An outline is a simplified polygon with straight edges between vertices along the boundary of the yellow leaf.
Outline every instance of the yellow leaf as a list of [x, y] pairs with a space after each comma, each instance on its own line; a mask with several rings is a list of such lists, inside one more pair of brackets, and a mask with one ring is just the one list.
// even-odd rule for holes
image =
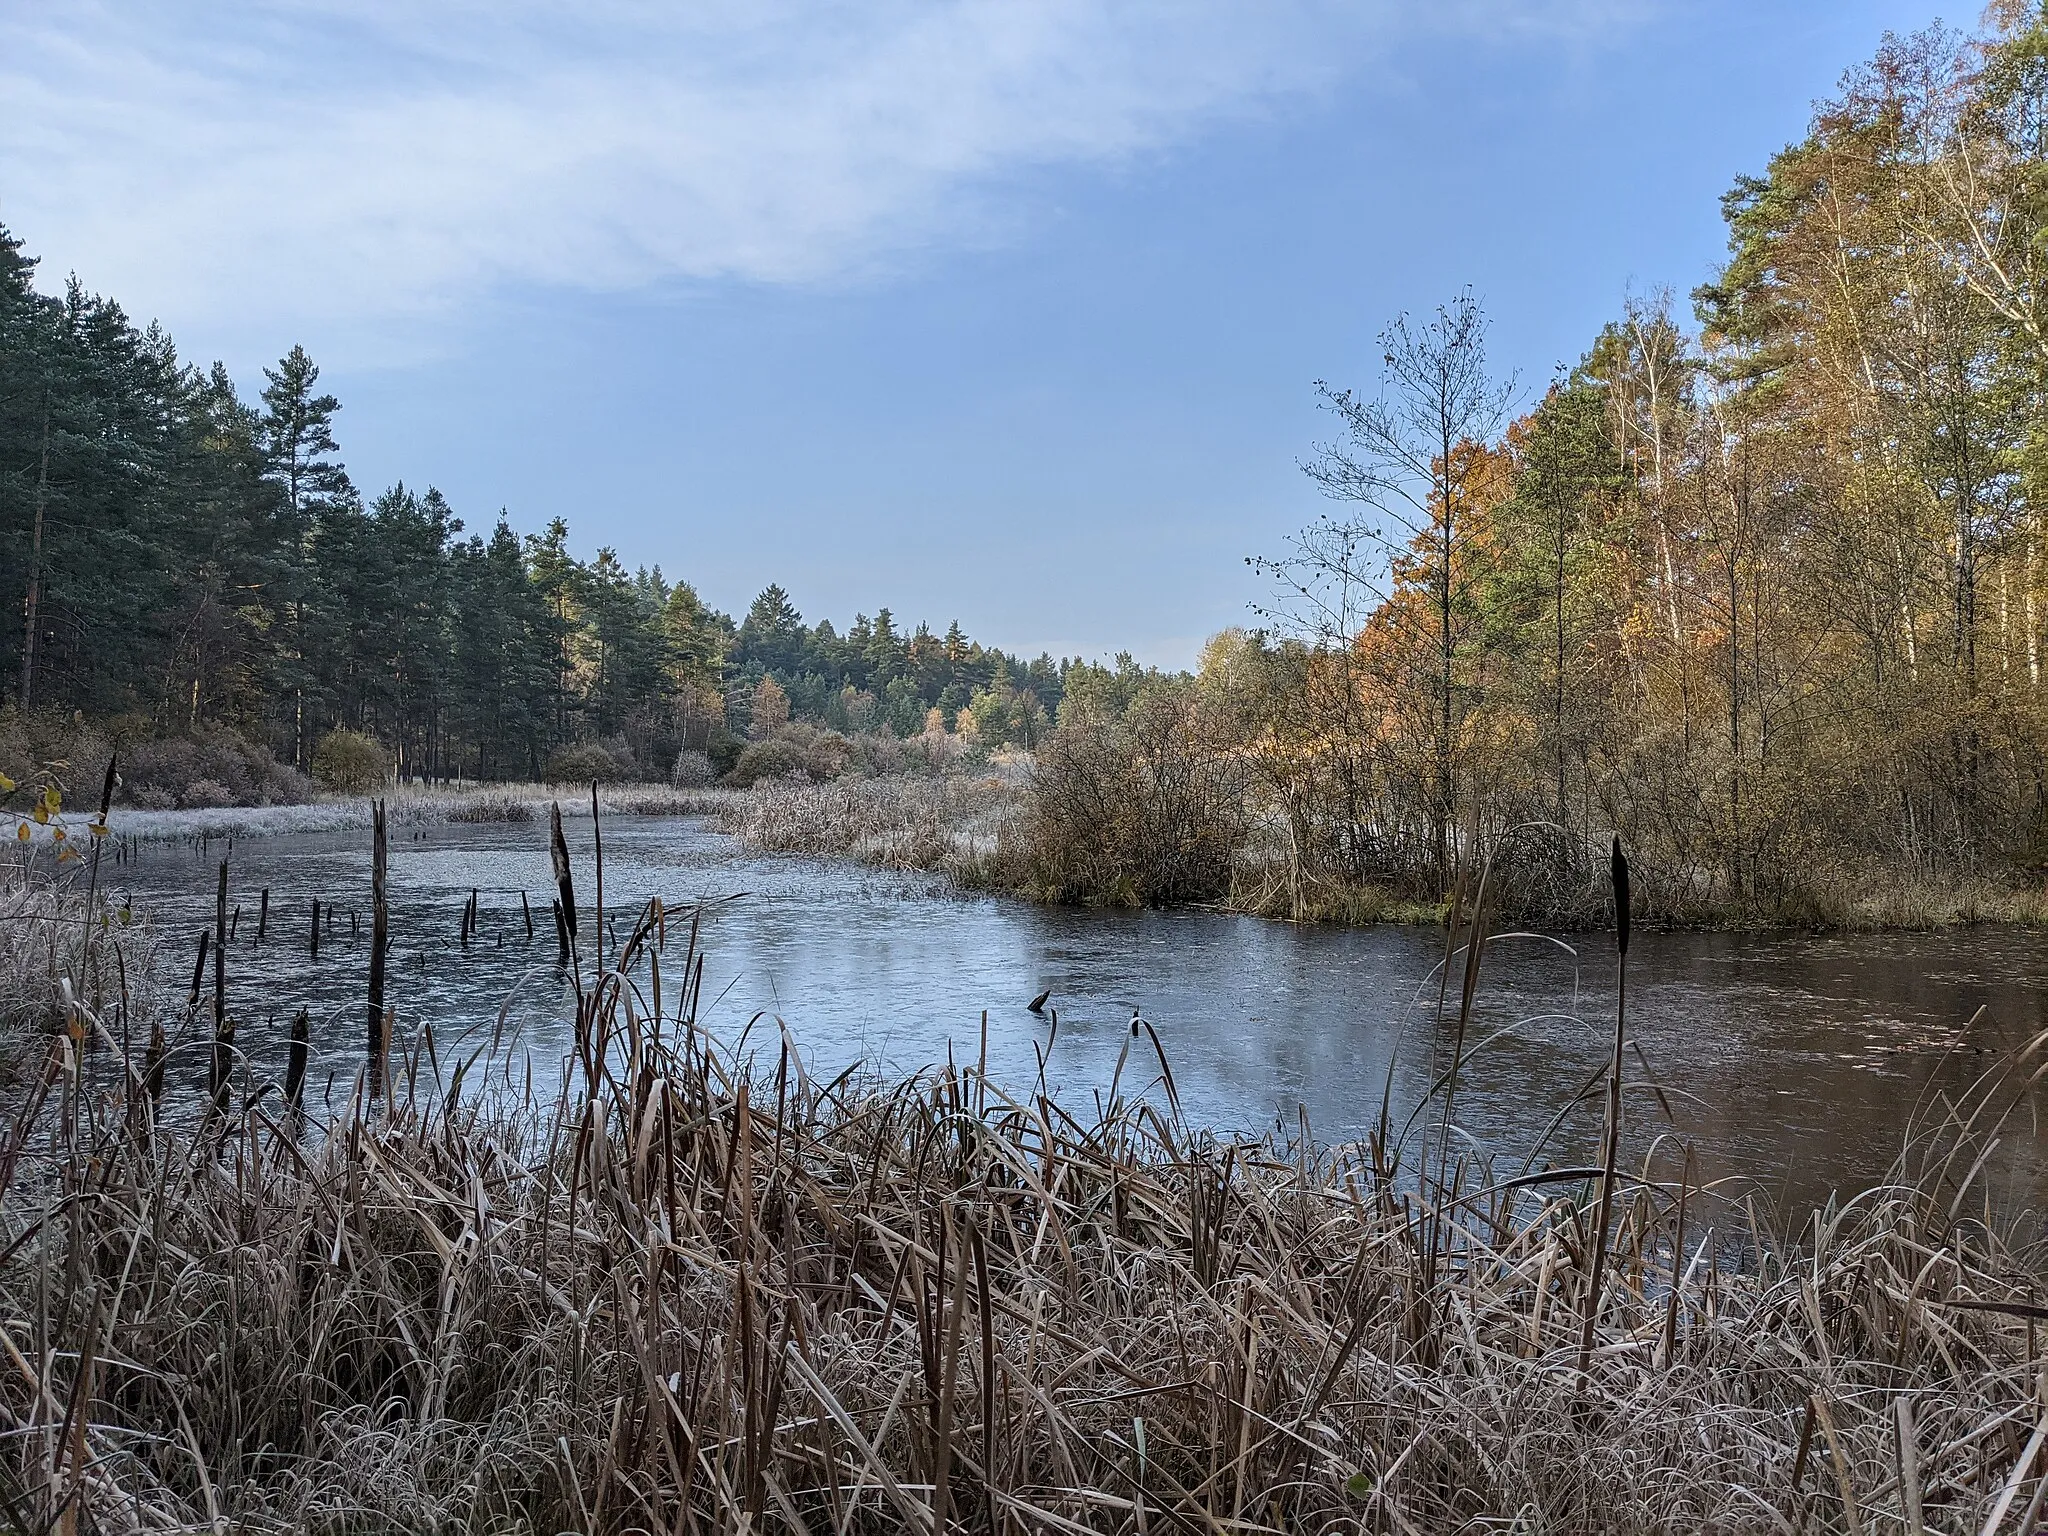
[[96, 820], [89, 824], [92, 835], [96, 838], [107, 836], [109, 829], [107, 823], [103, 820]]
[[58, 827], [53, 830], [53, 837], [55, 841], [62, 842], [66, 840], [67, 834], [64, 828]]
[[17, 787], [16, 782], [4, 773], [0, 773], [0, 793], [10, 793]]
[[42, 797], [43, 804], [53, 814], [61, 808], [61, 793], [55, 783], [50, 783], [45, 786]]
[[27, 822], [18, 823], [16, 836], [19, 841], [25, 842], [29, 840], [31, 834]]
[[49, 814], [47, 807], [39, 802], [33, 809], [31, 814], [37, 824], [48, 824]]

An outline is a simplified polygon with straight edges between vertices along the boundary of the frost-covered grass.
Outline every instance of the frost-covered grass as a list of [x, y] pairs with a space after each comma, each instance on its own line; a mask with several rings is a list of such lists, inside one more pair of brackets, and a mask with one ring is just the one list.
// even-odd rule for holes
[[152, 928], [143, 917], [101, 899], [88, 905], [89, 886], [82, 869], [56, 874], [9, 859], [0, 869], [0, 1080], [12, 1078], [35, 1052], [37, 1040], [61, 1029], [67, 1016], [67, 997], [83, 1000], [98, 1016], [118, 1024], [151, 1018], [160, 997]]
[[[368, 797], [325, 795], [309, 804], [188, 810], [116, 810], [112, 822], [116, 834], [148, 842], [367, 830], [371, 822]], [[417, 826], [451, 823], [510, 823], [543, 819], [551, 803], [560, 802], [565, 819], [590, 816], [589, 786], [517, 783], [438, 787], [396, 785], [385, 794], [391, 824]], [[714, 789], [676, 790], [664, 785], [601, 785], [598, 800], [604, 813], [634, 815], [709, 815], [725, 809], [737, 792]]]
[[734, 797], [718, 816], [718, 825], [751, 847], [767, 852], [853, 859], [889, 868], [941, 871], [967, 883], [986, 884], [1021, 814], [1021, 796], [1015, 781], [1001, 773], [985, 774], [906, 775], [816, 783], [793, 778], [761, 781], [744, 795]]

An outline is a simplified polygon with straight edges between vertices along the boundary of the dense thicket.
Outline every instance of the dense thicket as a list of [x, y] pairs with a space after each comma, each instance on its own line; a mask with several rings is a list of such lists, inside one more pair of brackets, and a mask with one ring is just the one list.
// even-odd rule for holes
[[[1384, 335], [1385, 372], [1376, 389], [1321, 389], [1335, 430], [1305, 466], [1337, 507], [1268, 567], [1282, 592], [1266, 632], [1219, 637], [1194, 682], [1156, 685], [1179, 698], [1172, 750], [1229, 765], [1257, 811], [1228, 866], [1206, 858], [1208, 891], [1294, 912], [1328, 909], [1368, 885], [1436, 898], [1462, 846], [1500, 849], [1511, 897], [1534, 907], [1570, 907], [1612, 832], [1629, 841], [1651, 904], [1669, 911], [1842, 905], [1872, 891], [2006, 881], [2048, 858], [2042, 511], [2048, 507], [2048, 29], [2034, 6], [2006, 8], [1983, 38], [1937, 30], [1887, 42], [1815, 115], [1808, 134], [1724, 198], [1731, 256], [1717, 280], [1694, 295], [1698, 331], [1687, 335], [1667, 295], [1633, 302], [1519, 420], [1485, 366], [1483, 315], [1469, 296]], [[1046, 756], [1048, 824], [1085, 802], [1110, 737], [1104, 722], [1076, 713], [1077, 742]], [[1097, 889], [1186, 890], [1189, 833], [1143, 840]], [[1173, 778], [1140, 751], [1142, 789]]]
[[887, 607], [838, 633], [829, 620], [808, 626], [780, 586], [769, 586], [739, 623], [701, 603], [693, 588], [603, 549], [589, 562], [572, 557], [563, 520], [522, 537], [501, 518], [486, 532], [470, 532], [438, 492], [398, 485], [366, 500], [347, 475], [335, 434], [339, 401], [319, 389], [319, 369], [296, 347], [270, 370], [259, 401], [242, 401], [221, 364], [203, 372], [180, 362], [169, 337], [71, 280], [61, 298], [37, 293], [22, 242], [0, 229], [0, 571], [17, 619], [0, 630], [0, 697], [16, 711], [128, 717], [133, 733], [195, 735], [226, 726], [305, 770], [321, 737], [341, 726], [376, 736], [406, 776], [539, 777], [564, 747], [589, 744], [577, 767], [662, 777], [685, 748], [729, 762], [758, 711], [865, 731], [922, 732], [932, 710], [993, 742], [1033, 742], [1060, 701], [1067, 664], [1017, 658], [968, 640], [959, 627], [903, 629]]

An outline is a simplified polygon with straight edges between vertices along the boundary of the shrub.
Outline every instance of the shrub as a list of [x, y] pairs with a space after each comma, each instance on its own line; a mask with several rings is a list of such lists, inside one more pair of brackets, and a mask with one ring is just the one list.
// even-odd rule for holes
[[1228, 751], [1220, 749], [1188, 690], [1163, 688], [1140, 698], [1120, 719], [1076, 700], [1039, 751], [1031, 784], [1028, 835], [1034, 883], [1042, 894], [1059, 901], [1103, 904], [1155, 905], [1214, 899], [1230, 890], [1233, 857], [1245, 838], [1244, 770]]
[[123, 802], [143, 809], [214, 808], [221, 806], [299, 804], [311, 799], [312, 786], [303, 775], [275, 760], [269, 751], [228, 730], [218, 729], [198, 735], [122, 741], [120, 752], [121, 797]]
[[838, 778], [845, 772], [852, 755], [852, 746], [840, 733], [801, 723], [785, 726], [771, 738], [749, 744], [739, 756], [726, 781], [743, 789], [761, 780], [795, 774], [820, 783]]
[[311, 787], [304, 777], [275, 761], [270, 752], [224, 727], [208, 727], [186, 735], [158, 736], [147, 716], [131, 715], [92, 720], [53, 712], [24, 715], [0, 708], [0, 770], [18, 778], [48, 764], [72, 804], [96, 804], [104, 768], [118, 748], [120, 778], [115, 803], [145, 809], [174, 809], [204, 780], [212, 787], [199, 792], [210, 804], [257, 805], [301, 803], [310, 798]]
[[793, 774], [804, 775], [804, 755], [796, 744], [783, 736], [748, 744], [740, 754], [727, 779], [728, 783], [740, 788], [749, 788], [761, 780], [779, 778]]
[[721, 726], [707, 737], [704, 749], [719, 777], [723, 777], [734, 769], [744, 745]]
[[845, 737], [837, 732], [806, 724], [787, 727], [783, 736], [798, 746], [803, 756], [804, 772], [815, 781], [823, 782], [838, 778], [846, 772], [852, 757], [852, 747]]
[[585, 742], [559, 748], [549, 757], [546, 767], [546, 778], [551, 783], [615, 783], [637, 779], [637, 773], [629, 758], [603, 743]]
[[383, 747], [369, 735], [341, 727], [328, 733], [316, 746], [312, 763], [314, 779], [325, 788], [342, 793], [363, 793], [377, 789], [387, 782], [391, 773], [391, 758]]
[[671, 785], [679, 789], [702, 788], [713, 783], [718, 773], [708, 753], [692, 749], [686, 749], [678, 754], [671, 775]]
[[226, 786], [214, 780], [201, 778], [187, 786], [180, 797], [180, 809], [217, 809], [227, 807], [235, 803], [235, 796]]

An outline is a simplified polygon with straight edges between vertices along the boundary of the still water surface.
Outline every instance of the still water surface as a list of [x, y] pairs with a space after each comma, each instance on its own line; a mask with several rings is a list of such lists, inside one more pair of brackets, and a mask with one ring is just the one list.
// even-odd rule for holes
[[[1298, 1127], [1304, 1115], [1319, 1141], [1360, 1136], [1377, 1122], [1390, 1074], [1396, 1124], [1426, 1091], [1433, 1048], [1445, 1048], [1433, 1014], [1442, 935], [1430, 929], [1324, 930], [1205, 912], [1074, 912], [951, 893], [937, 880], [844, 864], [755, 856], [694, 820], [616, 818], [604, 825], [605, 903], [622, 936], [634, 909], [658, 894], [673, 908], [705, 900], [704, 1024], [729, 1042], [747, 1038], [772, 1058], [782, 1020], [816, 1074], [863, 1062], [897, 1073], [977, 1056], [985, 1009], [991, 1078], [1022, 1091], [1034, 1083], [1050, 1026], [1024, 1005], [1047, 988], [1060, 1018], [1046, 1079], [1077, 1110], [1106, 1088], [1137, 1008], [1163, 1039], [1188, 1118], [1226, 1132]], [[2048, 947], [2033, 933], [1981, 929], [1932, 934], [1748, 936], [1639, 932], [1629, 962], [1632, 1073], [1664, 1090], [1631, 1094], [1632, 1142], [1667, 1129], [1694, 1142], [1708, 1175], [1751, 1181], [1770, 1200], [1803, 1200], [1877, 1180], [1938, 1093], [1968, 1084], [2007, 1046], [2043, 1028]], [[440, 1040], [506, 1013], [541, 1077], [555, 1070], [568, 1044], [573, 997], [555, 962], [545, 824], [392, 831], [390, 985], [402, 1039], [429, 1017]], [[353, 831], [238, 839], [232, 850], [230, 901], [243, 909], [227, 975], [254, 1081], [281, 1076], [286, 1020], [303, 1005], [315, 1020], [311, 1094], [344, 1093], [359, 1064], [369, 936], [370, 837]], [[1459, 1089], [1457, 1121], [1480, 1146], [1519, 1157], [1602, 1066], [1612, 1033], [1614, 964], [1611, 935], [1502, 940], [1488, 951], [1479, 1002], [1483, 1033], [1502, 1032], [1474, 1058]], [[157, 845], [102, 878], [156, 918], [175, 969], [211, 916], [219, 842], [205, 853]], [[2028, 1197], [2042, 1165], [2034, 1124], [2015, 1122], [1995, 1163], [2008, 1193]], [[587, 950], [595, 885], [588, 822], [569, 823]], [[1580, 1161], [1598, 1139], [1596, 1096], [1547, 1153], [1558, 1164]], [[307, 960], [307, 912], [314, 897], [340, 910], [316, 963]], [[479, 888], [479, 938], [459, 948], [460, 911]], [[186, 1049], [173, 1075], [203, 1079], [204, 1050]], [[258, 892], [271, 891], [268, 941], [254, 942]], [[1127, 1071], [1141, 1085], [1158, 1073], [1148, 1049]], [[520, 891], [539, 907], [529, 944]]]

